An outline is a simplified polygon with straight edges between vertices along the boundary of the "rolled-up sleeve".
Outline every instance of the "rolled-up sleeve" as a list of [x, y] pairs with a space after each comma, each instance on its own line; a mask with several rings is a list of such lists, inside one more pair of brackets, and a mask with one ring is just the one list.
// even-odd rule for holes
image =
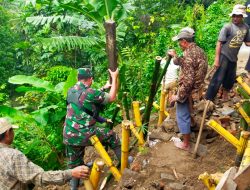
[[12, 158], [15, 160], [12, 173], [13, 176], [23, 183], [32, 183], [39, 186], [45, 186], [51, 184], [63, 185], [64, 184], [72, 178], [71, 175], [71, 170], [59, 171], [44, 171], [42, 168], [28, 160], [27, 157], [20, 152], [20, 153], [13, 156], [16, 158]]

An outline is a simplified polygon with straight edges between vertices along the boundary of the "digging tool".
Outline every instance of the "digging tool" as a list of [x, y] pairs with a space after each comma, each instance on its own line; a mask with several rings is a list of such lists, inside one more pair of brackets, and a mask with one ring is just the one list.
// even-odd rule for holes
[[203, 115], [199, 131], [197, 139], [194, 150], [193, 155], [194, 153], [194, 158], [198, 157], [197, 156], [198, 147], [199, 145], [202, 133], [205, 119], [206, 117], [207, 111], [210, 101], [211, 100], [206, 100], [206, 103], [205, 108], [203, 112]]
[[206, 81], [210, 76], [211, 74], [215, 69], [217, 67], [213, 67], [207, 74], [205, 78]]

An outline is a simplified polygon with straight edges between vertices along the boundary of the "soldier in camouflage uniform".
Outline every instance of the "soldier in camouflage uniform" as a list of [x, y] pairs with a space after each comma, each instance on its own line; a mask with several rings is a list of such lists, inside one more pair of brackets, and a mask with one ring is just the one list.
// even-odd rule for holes
[[206, 56], [203, 50], [194, 43], [194, 30], [188, 27], [183, 28], [177, 36], [173, 38], [174, 41], [178, 40], [180, 46], [183, 51], [183, 57], [177, 57], [176, 51], [169, 51], [168, 54], [173, 57], [174, 64], [180, 65], [181, 69], [179, 79], [178, 90], [177, 95], [173, 95], [171, 98], [171, 102], [177, 102], [176, 111], [177, 123], [181, 133], [183, 134], [183, 142], [174, 142], [176, 147], [185, 150], [190, 150], [190, 142], [189, 144], [191, 130], [190, 126], [191, 124], [191, 120], [190, 109], [192, 101], [188, 101], [191, 99], [194, 100], [197, 96], [197, 94], [203, 83], [206, 75], [208, 65]]
[[[108, 146], [113, 149], [115, 153], [119, 160], [121, 156], [120, 140], [117, 134], [111, 130], [104, 127], [99, 127], [95, 125], [98, 120], [98, 114], [96, 114], [99, 105], [104, 105], [115, 100], [117, 91], [117, 83], [118, 69], [114, 72], [109, 70], [112, 80], [111, 88], [109, 84], [107, 84], [102, 88], [106, 88], [110, 87], [110, 93], [103, 92], [102, 90], [96, 90], [91, 88], [93, 77], [91, 70], [88, 68], [79, 68], [78, 71], [78, 82], [68, 91], [67, 100], [68, 103], [67, 108], [66, 120], [65, 118], [63, 137], [64, 135], [64, 143], [66, 146], [66, 154], [68, 158], [68, 167], [73, 168], [79, 165], [83, 165], [83, 160], [85, 147], [91, 145], [89, 138], [94, 135], [96, 135], [104, 145]], [[78, 179], [71, 179], [71, 189], [73, 190], [78, 189], [79, 181]]]

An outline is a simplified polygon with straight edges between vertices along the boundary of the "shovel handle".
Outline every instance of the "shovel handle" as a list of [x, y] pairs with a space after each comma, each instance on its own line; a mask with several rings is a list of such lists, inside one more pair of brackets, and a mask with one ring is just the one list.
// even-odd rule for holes
[[206, 103], [205, 108], [203, 112], [203, 115], [199, 131], [197, 139], [194, 150], [193, 154], [195, 159], [197, 156], [197, 152], [201, 137], [203, 129], [205, 119], [207, 111], [210, 101], [211, 100], [206, 100]]

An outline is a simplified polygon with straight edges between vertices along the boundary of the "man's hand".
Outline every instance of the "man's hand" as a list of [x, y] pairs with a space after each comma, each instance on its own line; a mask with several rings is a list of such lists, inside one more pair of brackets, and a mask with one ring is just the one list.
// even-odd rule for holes
[[111, 88], [111, 83], [110, 85], [109, 79], [106, 83], [101, 89], [105, 90]]
[[176, 57], [177, 55], [175, 50], [173, 49], [169, 49], [171, 50], [168, 50], [167, 54], [172, 57]]
[[218, 69], [220, 65], [218, 60], [217, 62], [215, 59], [214, 64], [214, 68], [217, 69]]
[[81, 166], [76, 167], [71, 170], [72, 177], [78, 178], [82, 178], [87, 179], [89, 178], [89, 174], [90, 172], [88, 167], [83, 165]]
[[172, 105], [177, 101], [178, 97], [177, 95], [172, 95], [170, 98], [170, 105]]
[[116, 79], [119, 73], [118, 68], [117, 68], [115, 72], [114, 70], [114, 72], [109, 69], [108, 69], [111, 77], [112, 79]]

